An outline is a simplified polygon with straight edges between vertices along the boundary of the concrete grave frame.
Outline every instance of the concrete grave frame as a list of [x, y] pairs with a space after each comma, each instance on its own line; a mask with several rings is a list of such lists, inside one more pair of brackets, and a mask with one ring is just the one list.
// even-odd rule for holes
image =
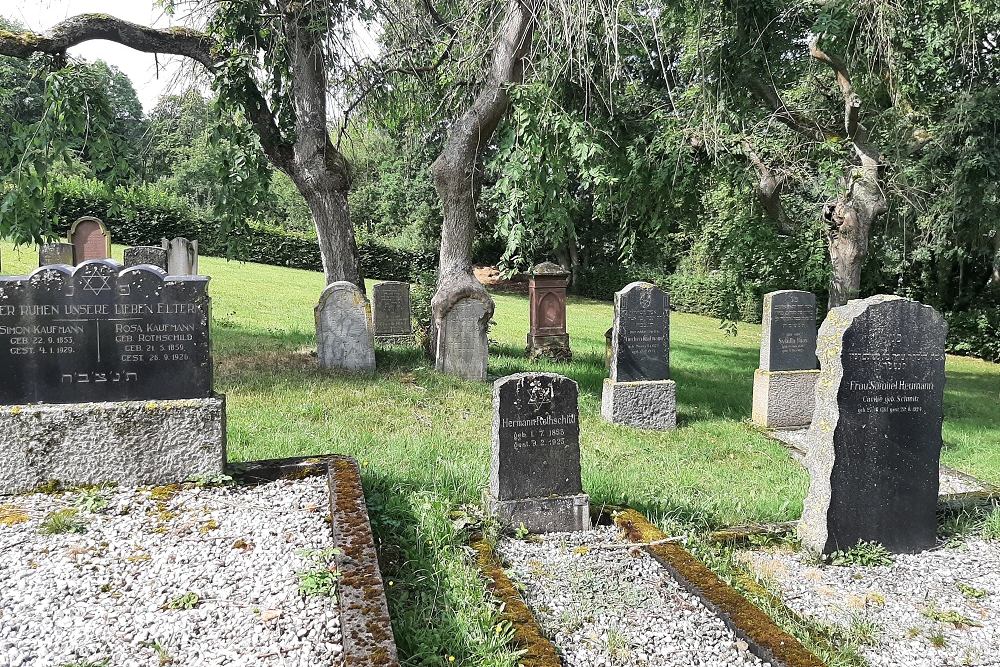
[[340, 550], [335, 562], [341, 575], [338, 585], [337, 601], [344, 647], [344, 659], [341, 667], [399, 667], [399, 661], [372, 532], [357, 461], [345, 456], [333, 455], [315, 458], [293, 458], [231, 464], [226, 471], [240, 483], [256, 484], [283, 479], [293, 480], [322, 475], [326, 475], [330, 498], [331, 546]]

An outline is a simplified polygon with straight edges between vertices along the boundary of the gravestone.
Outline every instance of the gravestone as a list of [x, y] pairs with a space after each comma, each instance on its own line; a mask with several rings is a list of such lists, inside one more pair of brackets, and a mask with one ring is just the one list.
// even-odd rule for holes
[[198, 242], [179, 237], [172, 240], [162, 239], [162, 247], [167, 253], [167, 274], [172, 275], [198, 275]]
[[669, 296], [653, 284], [645, 282], [633, 282], [615, 294], [610, 360], [609, 378], [605, 379], [602, 394], [602, 417], [609, 422], [641, 428], [668, 430], [676, 427], [676, 383], [670, 379]]
[[811, 481], [798, 531], [805, 547], [824, 553], [848, 549], [863, 541], [878, 542], [894, 553], [914, 552], [935, 546], [940, 454], [942, 439], [945, 344], [947, 327], [941, 315], [929, 306], [895, 296], [882, 295], [851, 301], [848, 305], [833, 309], [820, 328], [817, 348], [821, 367], [816, 394], [816, 408], [808, 435], [807, 465]]
[[75, 221], [71, 227], [68, 236], [69, 243], [73, 245], [75, 263], [80, 264], [86, 261], [110, 258], [111, 244], [110, 235], [104, 223], [96, 217], [84, 216]]
[[485, 380], [487, 375], [488, 353], [488, 328], [489, 312], [485, 303], [475, 298], [465, 298], [458, 301], [446, 314], [438, 325], [435, 361], [435, 368], [440, 372], [469, 380]]
[[124, 252], [124, 264], [128, 267], [142, 265], [148, 265], [155, 266], [165, 271], [167, 270], [167, 251], [161, 247], [149, 246], [137, 246], [126, 248]]
[[493, 386], [492, 456], [486, 504], [505, 526], [516, 529], [522, 525], [532, 533], [585, 530], [590, 528], [589, 497], [582, 491], [579, 437], [578, 386], [572, 379], [551, 373], [520, 373], [498, 379]]
[[752, 416], [754, 423], [765, 428], [805, 428], [811, 423], [815, 400], [815, 383], [818, 376], [816, 353], [816, 317], [817, 311], [815, 294], [797, 290], [783, 290], [769, 293], [764, 296], [759, 369], [755, 370]]
[[315, 309], [315, 316], [319, 365], [323, 368], [373, 375], [375, 371], [375, 359], [373, 338], [369, 320], [369, 308], [367, 298], [356, 285], [347, 281], [339, 281], [326, 286]]
[[56, 242], [43, 244], [39, 246], [39, 258], [38, 262], [40, 267], [58, 264], [63, 264], [71, 266], [75, 265], [74, 256], [74, 246], [70, 243], [60, 243]]
[[566, 329], [566, 292], [570, 275], [563, 267], [550, 262], [544, 262], [533, 267], [530, 272], [529, 285], [529, 332], [527, 336], [527, 354], [533, 358], [544, 356], [561, 360], [568, 360], [572, 358], [569, 336]]
[[373, 320], [375, 341], [386, 343], [403, 343], [413, 341], [413, 336], [410, 299], [410, 284], [405, 282], [387, 281], [375, 285], [373, 289]]
[[70, 484], [112, 483], [137, 484], [177, 482], [197, 474], [221, 473], [225, 462], [224, 398], [213, 394], [209, 330], [210, 306], [206, 278], [170, 278], [154, 267], [124, 267], [110, 260], [90, 260], [75, 267], [50, 264], [26, 276], [0, 277], [0, 367], [5, 370], [0, 389], [0, 493], [22, 493], [51, 478]]

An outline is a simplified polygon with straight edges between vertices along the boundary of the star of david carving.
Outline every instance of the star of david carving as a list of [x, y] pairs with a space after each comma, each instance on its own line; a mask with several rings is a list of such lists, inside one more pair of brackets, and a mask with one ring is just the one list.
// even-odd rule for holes
[[[84, 292], [90, 291], [97, 295], [105, 291], [111, 290], [110, 280], [110, 276], [95, 275], [93, 276], [85, 276], [82, 280]], [[96, 285], [94, 281], [98, 281]]]

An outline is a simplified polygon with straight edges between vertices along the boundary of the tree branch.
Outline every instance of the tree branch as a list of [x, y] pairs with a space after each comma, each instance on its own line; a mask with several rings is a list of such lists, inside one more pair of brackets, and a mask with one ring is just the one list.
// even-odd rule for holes
[[773, 87], [757, 77], [752, 77], [749, 81], [749, 90], [772, 110], [774, 118], [796, 132], [814, 141], [821, 142], [826, 139], [826, 133], [817, 122], [787, 107], [777, 94]]
[[791, 235], [796, 231], [796, 227], [788, 218], [781, 204], [781, 196], [784, 184], [787, 178], [787, 174], [775, 175], [772, 169], [766, 165], [760, 157], [747, 141], [743, 141], [742, 146], [748, 158], [756, 169], [760, 179], [757, 186], [757, 195], [768, 216], [776, 223], [780, 232], [787, 235]]

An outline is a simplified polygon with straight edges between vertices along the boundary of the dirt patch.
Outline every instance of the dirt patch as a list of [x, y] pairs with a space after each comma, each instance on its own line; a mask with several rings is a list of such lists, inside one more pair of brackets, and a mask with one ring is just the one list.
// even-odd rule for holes
[[504, 278], [500, 271], [496, 267], [490, 266], [476, 267], [472, 270], [477, 280], [491, 291], [526, 294], [528, 291], [528, 275], [521, 273], [515, 274], [509, 278]]

